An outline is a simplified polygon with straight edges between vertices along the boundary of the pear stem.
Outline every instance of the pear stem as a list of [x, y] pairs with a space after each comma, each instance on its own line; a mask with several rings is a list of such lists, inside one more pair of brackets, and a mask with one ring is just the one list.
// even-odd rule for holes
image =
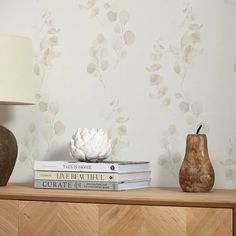
[[202, 128], [202, 123], [197, 130], [196, 134], [199, 134], [200, 129]]

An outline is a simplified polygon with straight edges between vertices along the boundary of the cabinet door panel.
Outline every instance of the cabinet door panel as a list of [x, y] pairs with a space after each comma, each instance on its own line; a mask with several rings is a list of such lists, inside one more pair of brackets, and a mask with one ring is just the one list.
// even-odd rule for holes
[[10, 200], [0, 200], [0, 235], [3, 236], [17, 236], [18, 234], [18, 201]]
[[232, 209], [197, 208], [179, 207], [150, 206], [102, 205], [99, 210], [99, 235], [106, 236], [121, 236], [125, 235], [134, 236], [173, 236], [171, 235], [180, 236], [223, 236], [221, 235], [228, 236], [232, 235]]
[[233, 209], [205, 208], [176, 207], [154, 206], [121, 205], [109, 204], [97, 204], [46, 202], [24, 202], [20, 202], [19, 235], [24, 236], [32, 235], [33, 236], [41, 235], [60, 236], [111, 236], [177, 236], [182, 236], [186, 235], [191, 236], [227, 236], [232, 235]]
[[29, 201], [23, 202], [23, 200], [20, 204], [19, 231], [19, 236], [29, 236], [27, 235], [36, 236], [88, 236], [97, 235], [97, 231], [98, 227], [97, 222], [97, 206], [93, 204], [66, 203], [50, 202], [31, 202]]
[[232, 226], [233, 218], [233, 210], [231, 209], [208, 208], [188, 208], [186, 212], [186, 219], [187, 235], [192, 236], [199, 236], [197, 235], [204, 236], [232, 236], [233, 234], [233, 224]]

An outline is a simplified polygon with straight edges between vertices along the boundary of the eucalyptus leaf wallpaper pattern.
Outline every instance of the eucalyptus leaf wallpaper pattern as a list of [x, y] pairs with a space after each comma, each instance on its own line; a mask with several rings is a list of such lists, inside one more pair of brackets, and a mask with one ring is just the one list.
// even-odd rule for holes
[[186, 134], [195, 133], [199, 125], [203, 124], [202, 133], [207, 133], [209, 153], [216, 173], [215, 188], [236, 188], [236, 97], [235, 93], [236, 83], [236, 0], [230, 0], [151, 0], [147, 1], [117, 0], [0, 0], [0, 33], [27, 36], [33, 39], [34, 58], [35, 106], [0, 106], [0, 122], [14, 132], [18, 140], [19, 152], [15, 169], [11, 178], [12, 182], [33, 181], [33, 160], [60, 160], [69, 159], [69, 140], [78, 127], [95, 128], [102, 128], [106, 130], [112, 142], [113, 151], [110, 160], [146, 160], [152, 163], [152, 186], [178, 186], [178, 172], [185, 153]]

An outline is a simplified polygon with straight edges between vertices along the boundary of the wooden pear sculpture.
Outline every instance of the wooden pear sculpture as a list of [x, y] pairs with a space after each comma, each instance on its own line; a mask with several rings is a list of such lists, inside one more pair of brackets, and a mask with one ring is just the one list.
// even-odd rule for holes
[[185, 156], [180, 169], [179, 176], [179, 183], [181, 187], [184, 192], [210, 192], [214, 184], [215, 175], [214, 170], [209, 158], [207, 143], [207, 136], [204, 134], [197, 134], [202, 126], [200, 126], [196, 134], [191, 134], [187, 136], [186, 151]]

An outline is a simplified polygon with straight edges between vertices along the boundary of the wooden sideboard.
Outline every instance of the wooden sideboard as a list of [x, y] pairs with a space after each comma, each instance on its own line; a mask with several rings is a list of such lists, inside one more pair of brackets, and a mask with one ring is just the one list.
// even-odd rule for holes
[[221, 236], [236, 235], [235, 227], [236, 223], [236, 190], [214, 190], [209, 193], [185, 193], [176, 188], [149, 188], [117, 192], [91, 191], [67, 190], [57, 190], [35, 189], [30, 184], [10, 184], [5, 187], [0, 187], [0, 236], [13, 236], [17, 235], [22, 236], [81, 236], [94, 236], [98, 235], [121, 236], [172, 236], [185, 235], [198, 236], [202, 235], [207, 236]]

